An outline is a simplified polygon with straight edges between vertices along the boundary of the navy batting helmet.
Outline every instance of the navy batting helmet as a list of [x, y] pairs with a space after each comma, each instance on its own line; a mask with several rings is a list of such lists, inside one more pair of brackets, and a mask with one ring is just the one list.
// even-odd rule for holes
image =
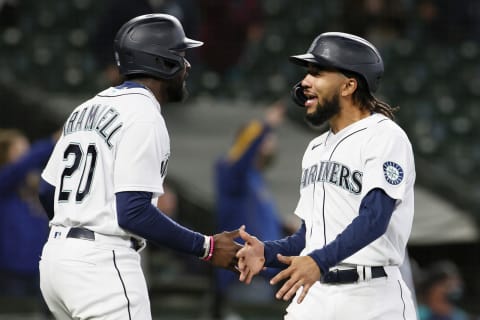
[[[382, 58], [377, 49], [368, 41], [360, 37], [350, 34], [338, 32], [328, 32], [321, 34], [315, 38], [306, 54], [291, 56], [290, 61], [298, 65], [306, 66], [310, 63], [317, 66], [322, 67], [334, 68], [343, 71], [351, 72], [359, 75], [366, 81], [369, 91], [373, 93], [378, 89], [379, 83], [384, 71], [384, 66]], [[292, 93], [295, 101], [303, 106], [301, 96], [301, 85], [299, 83], [295, 85]]]
[[182, 26], [178, 19], [173, 16], [165, 14], [147, 14], [132, 19], [123, 25], [117, 33], [114, 42], [114, 49], [115, 57], [119, 70], [122, 75], [133, 75], [138, 74], [147, 75], [161, 79], [170, 79], [175, 77], [185, 66], [185, 58], [179, 54], [187, 49], [202, 46], [203, 42], [190, 39], [186, 37]]

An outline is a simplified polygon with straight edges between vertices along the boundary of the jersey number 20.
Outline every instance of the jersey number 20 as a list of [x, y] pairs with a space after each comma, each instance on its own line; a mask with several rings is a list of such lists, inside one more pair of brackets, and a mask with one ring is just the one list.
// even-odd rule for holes
[[81, 174], [74, 201], [79, 202], [83, 201], [84, 197], [89, 194], [96, 163], [97, 155], [97, 151], [94, 144], [90, 144], [87, 149], [85, 160], [82, 162], [84, 153], [81, 146], [78, 144], [69, 144], [69, 146], [65, 149], [63, 157], [64, 160], [68, 160], [69, 156], [73, 154], [74, 158], [73, 165], [65, 167], [62, 173], [59, 196], [59, 201], [63, 202], [69, 200], [71, 190], [64, 190], [64, 181], [66, 177], [68, 178], [74, 175], [74, 174], [82, 164]]

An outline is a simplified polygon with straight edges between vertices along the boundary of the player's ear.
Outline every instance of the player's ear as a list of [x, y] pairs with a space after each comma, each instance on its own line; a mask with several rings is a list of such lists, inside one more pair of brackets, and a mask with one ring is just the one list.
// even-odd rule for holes
[[345, 81], [342, 86], [341, 95], [344, 97], [351, 95], [354, 93], [358, 86], [357, 80], [355, 78], [351, 77], [347, 77], [345, 80]]

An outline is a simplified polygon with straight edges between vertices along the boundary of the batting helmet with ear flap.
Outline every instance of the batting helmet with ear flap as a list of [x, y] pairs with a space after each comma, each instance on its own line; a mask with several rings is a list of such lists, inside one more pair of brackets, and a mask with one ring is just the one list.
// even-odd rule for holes
[[182, 26], [178, 19], [173, 16], [166, 14], [148, 14], [134, 18], [123, 25], [117, 33], [114, 42], [114, 49], [115, 57], [119, 70], [122, 75], [146, 75], [161, 79], [173, 79], [185, 66], [185, 58], [179, 54], [187, 49], [202, 46], [203, 42], [190, 39], [186, 37]]
[[[384, 71], [384, 66], [382, 58], [377, 49], [368, 41], [360, 37], [350, 34], [338, 32], [323, 33], [316, 37], [308, 50], [306, 54], [291, 56], [290, 61], [298, 65], [306, 67], [310, 64], [320, 67], [332, 68], [350, 72], [360, 75], [366, 81], [369, 91], [372, 93], [378, 89], [379, 83]], [[303, 96], [303, 90], [298, 82], [294, 87], [292, 93], [295, 102], [298, 104], [307, 99]]]

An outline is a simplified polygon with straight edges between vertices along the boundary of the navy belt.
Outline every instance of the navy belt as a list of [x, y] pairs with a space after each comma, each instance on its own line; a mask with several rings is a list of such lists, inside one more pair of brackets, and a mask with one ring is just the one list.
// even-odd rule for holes
[[[321, 276], [320, 283], [335, 284], [343, 284], [354, 283], [358, 281], [360, 277], [358, 273], [357, 269], [348, 269], [342, 270], [336, 269], [331, 271]], [[385, 270], [382, 266], [373, 266], [375, 267], [370, 267], [371, 271], [371, 279], [376, 278], [387, 277]]]
[[[70, 228], [66, 236], [68, 238], [82, 239], [85, 240], [94, 241], [95, 239], [95, 232], [85, 228], [75, 227], [71, 227], [73, 228]], [[136, 239], [132, 238], [131, 239], [131, 248], [137, 251], [141, 246], [141, 244]]]
[[88, 229], [76, 227], [74, 228], [70, 228], [66, 236], [68, 238], [73, 238], [87, 240], [94, 241], [95, 239], [95, 233], [92, 231]]

